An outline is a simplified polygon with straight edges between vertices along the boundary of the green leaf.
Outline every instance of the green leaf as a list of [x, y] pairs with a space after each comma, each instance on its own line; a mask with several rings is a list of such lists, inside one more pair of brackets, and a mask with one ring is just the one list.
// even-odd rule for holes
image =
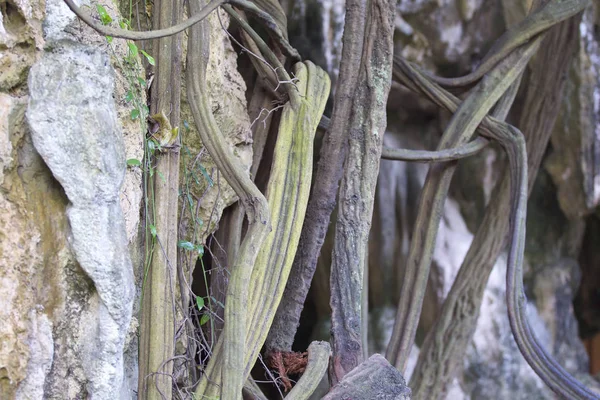
[[156, 225], [150, 225], [149, 228], [150, 228], [150, 232], [152, 236], [152, 237], [156, 237], [157, 235], [157, 230], [155, 226]]
[[137, 159], [128, 159], [127, 161], [127, 165], [130, 166], [141, 166], [141, 161]]
[[198, 250], [199, 256], [200, 257], [202, 257], [204, 253], [204, 246], [202, 245], [197, 245], [196, 248], [197, 252]]
[[140, 111], [137, 109], [133, 109], [130, 115], [132, 120], [136, 120], [140, 115]]
[[132, 91], [130, 90], [129, 90], [126, 95], [125, 97], [125, 101], [127, 102], [131, 102], [133, 100], [134, 96]]
[[111, 36], [106, 36], [106, 39], [109, 44], [112, 43], [113, 39], [113, 37]]
[[119, 26], [120, 24], [121, 29], [131, 29], [131, 25], [129, 21], [127, 19], [123, 18], [123, 19], [119, 21]]
[[204, 314], [204, 316], [203, 314], [200, 320], [200, 325], [204, 325], [205, 324], [210, 320], [210, 316], [208, 314]]
[[143, 78], [139, 77], [137, 77], [138, 83], [143, 87], [147, 86], [146, 85], [146, 81]]
[[205, 303], [204, 302], [204, 298], [199, 296], [196, 296], [196, 302], [199, 312], [203, 308]]
[[112, 22], [112, 18], [108, 14], [104, 6], [98, 4], [96, 7], [103, 25], [107, 25], [111, 23]]
[[145, 51], [144, 50], [140, 50], [141, 53], [145, 56], [149, 63], [149, 64], [154, 66], [155, 64], [155, 59], [151, 56]]
[[180, 240], [179, 242], [178, 240], [177, 246], [184, 249], [189, 251], [193, 251], [195, 248], [194, 244], [188, 241], [186, 241]]
[[130, 50], [130, 55], [133, 56], [137, 55], [138, 51], [138, 47], [132, 42], [128, 42], [129, 52]]

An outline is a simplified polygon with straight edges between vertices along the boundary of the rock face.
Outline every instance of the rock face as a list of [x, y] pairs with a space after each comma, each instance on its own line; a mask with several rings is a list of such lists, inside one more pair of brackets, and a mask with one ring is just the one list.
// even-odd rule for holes
[[341, 400], [345, 399], [364, 400], [372, 399], [391, 400], [411, 400], [411, 392], [401, 374], [380, 354], [374, 354], [351, 371], [335, 386], [331, 390], [327, 395], [323, 397], [323, 400]]
[[30, 95], [27, 118], [31, 130], [34, 146], [64, 190], [69, 202], [66, 212], [71, 230], [70, 244], [78, 263], [92, 281], [95, 289], [80, 317], [81, 324], [79, 328], [81, 345], [80, 354], [83, 370], [88, 381], [87, 390], [91, 398], [106, 399], [115, 398], [120, 392], [123, 381], [123, 350], [128, 329], [131, 322], [134, 287], [132, 265], [127, 246], [125, 223], [119, 200], [119, 194], [126, 167], [123, 140], [112, 95], [114, 88], [114, 73], [106, 53], [91, 46], [65, 44], [51, 52], [45, 52], [29, 72], [29, 89]]
[[[0, 232], [0, 271], [1, 303], [0, 398], [22, 399], [131, 398], [137, 385], [136, 347], [132, 340], [137, 322], [132, 317], [135, 286], [132, 256], [138, 257], [137, 240], [141, 194], [141, 172], [126, 168], [125, 158], [143, 158], [143, 133], [138, 123], [121, 118], [131, 112], [123, 99], [127, 90], [124, 71], [115, 72], [108, 52], [115, 58], [127, 56], [126, 43], [113, 43], [110, 51], [105, 39], [80, 24], [62, 1], [52, 0], [46, 3], [24, 1], [3, 3], [0, 36], [3, 45], [2, 64], [0, 76], [1, 137], [0, 154], [0, 201], [2, 209]], [[108, 12], [116, 19], [116, 8], [107, 6]]]

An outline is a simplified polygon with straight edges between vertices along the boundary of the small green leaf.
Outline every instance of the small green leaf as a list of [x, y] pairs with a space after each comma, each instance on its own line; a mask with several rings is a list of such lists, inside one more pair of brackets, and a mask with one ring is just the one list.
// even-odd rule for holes
[[200, 320], [200, 325], [204, 325], [205, 324], [210, 320], [210, 316], [206, 314], [202, 315], [202, 316]]
[[130, 166], [141, 166], [141, 161], [137, 159], [128, 159], [127, 161], [127, 165]]
[[98, 4], [96, 7], [103, 25], [107, 25], [111, 23], [112, 22], [112, 18], [108, 14], [104, 6]]
[[133, 109], [130, 115], [132, 120], [136, 120], [140, 115], [140, 111], [137, 109]]
[[150, 232], [152, 236], [152, 237], [156, 237], [157, 235], [157, 230], [155, 226], [156, 225], [150, 225], [149, 228], [150, 228]]
[[137, 77], [138, 83], [143, 87], [147, 86], [146, 85], [146, 81], [143, 78], [139, 77]]
[[112, 43], [113, 39], [113, 37], [111, 36], [106, 36], [106, 39], [109, 44]]
[[121, 19], [123, 20], [119, 21], [119, 26], [120, 24], [121, 29], [130, 29], [131, 27], [130, 22], [126, 19]]
[[140, 50], [141, 53], [145, 56], [149, 63], [149, 64], [154, 66], [155, 64], [155, 59], [151, 56], [145, 51], [144, 50]]
[[199, 256], [200, 257], [202, 257], [204, 253], [204, 246], [202, 245], [197, 245], [196, 248], [197, 252], [198, 250]]
[[138, 51], [138, 47], [132, 42], [128, 42], [129, 52], [130, 50], [130, 55], [133, 56], [137, 55]]
[[205, 303], [204, 302], [204, 298], [199, 296], [196, 296], [196, 302], [199, 312], [203, 308]]
[[189, 251], [193, 251], [195, 247], [194, 244], [188, 241], [179, 240], [177, 244], [178, 246], [179, 247]]
[[134, 96], [132, 91], [130, 90], [129, 90], [126, 95], [125, 97], [125, 101], [127, 102], [131, 102], [133, 100]]

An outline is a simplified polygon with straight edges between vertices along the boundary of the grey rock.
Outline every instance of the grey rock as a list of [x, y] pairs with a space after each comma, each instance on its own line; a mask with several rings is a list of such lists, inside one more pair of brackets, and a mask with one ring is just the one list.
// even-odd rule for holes
[[380, 354], [374, 354], [351, 371], [335, 386], [331, 390], [327, 395], [323, 397], [323, 400], [340, 400], [344, 399], [361, 400], [370, 400], [374, 399], [387, 400], [411, 400], [411, 392], [399, 371], [394, 367]]
[[93, 281], [99, 297], [99, 302], [90, 305], [91, 320], [82, 324], [85, 339], [79, 351], [88, 383], [87, 390], [92, 399], [117, 399], [123, 379], [123, 349], [131, 318], [134, 287], [132, 266], [127, 246], [127, 240], [124, 221], [119, 200], [119, 193], [126, 168], [122, 138], [112, 95], [114, 88], [114, 73], [106, 54], [93, 47], [69, 42], [65, 42], [51, 52], [46, 52], [31, 69], [29, 77], [30, 98], [27, 116], [35, 147], [63, 188], [71, 204], [67, 211], [72, 233], [71, 244], [78, 262]]
[[52, 325], [46, 314], [42, 313], [37, 310], [32, 310], [29, 315], [30, 324], [29, 337], [29, 343], [30, 356], [27, 368], [27, 373], [26, 377], [20, 384], [16, 393], [15, 400], [32, 400], [43, 399], [44, 395], [44, 385], [53, 360], [54, 352], [54, 344], [52, 334]]

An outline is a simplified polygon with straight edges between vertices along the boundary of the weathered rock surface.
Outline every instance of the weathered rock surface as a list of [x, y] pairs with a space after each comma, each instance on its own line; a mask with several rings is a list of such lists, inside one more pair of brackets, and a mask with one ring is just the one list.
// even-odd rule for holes
[[123, 349], [132, 314], [132, 305], [135, 292], [132, 265], [127, 245], [124, 219], [119, 201], [119, 194], [126, 168], [124, 146], [113, 98], [114, 73], [106, 53], [92, 46], [65, 44], [50, 52], [45, 52], [29, 72], [29, 88], [30, 96], [27, 118], [31, 130], [34, 146], [64, 190], [69, 202], [67, 213], [71, 230], [70, 242], [77, 261], [92, 281], [95, 288], [81, 317], [80, 333], [82, 366], [88, 381], [87, 390], [91, 398], [110, 399], [117, 397], [123, 382]]
[[[0, 398], [34, 399], [115, 398], [130, 398], [136, 385], [129, 372], [124, 382], [124, 353], [126, 370], [135, 369], [136, 351], [131, 346], [130, 326], [137, 325], [131, 318], [135, 290], [129, 244], [136, 242], [141, 195], [141, 173], [130, 168], [126, 172], [125, 158], [142, 158], [143, 133], [138, 122], [129, 121], [130, 106], [122, 100], [127, 90], [126, 71], [114, 72], [106, 39], [79, 23], [61, 0], [29, 1], [3, 2], [0, 21], [0, 44], [3, 48], [0, 58], [0, 89], [11, 93], [0, 93], [0, 208], [0, 291], [0, 316], [3, 322], [0, 331]], [[115, 41], [111, 55], [123, 58], [128, 53], [126, 44]], [[107, 11], [116, 19], [115, 7], [107, 4]], [[140, 252], [133, 247], [136, 258]]]
[[335, 386], [331, 390], [327, 395], [323, 397], [323, 400], [341, 400], [345, 399], [362, 400], [380, 399], [383, 400], [411, 400], [411, 392], [401, 374], [380, 354], [374, 354], [351, 371]]

